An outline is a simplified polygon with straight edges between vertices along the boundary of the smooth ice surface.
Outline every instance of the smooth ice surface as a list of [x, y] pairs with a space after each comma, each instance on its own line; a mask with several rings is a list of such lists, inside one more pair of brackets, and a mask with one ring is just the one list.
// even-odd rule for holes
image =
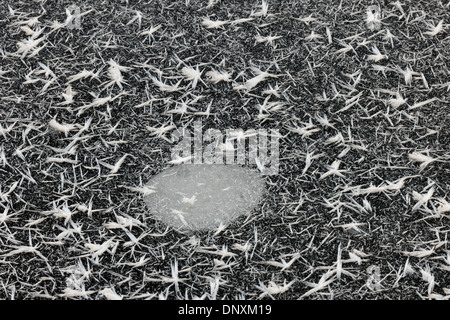
[[144, 197], [151, 213], [165, 223], [176, 228], [196, 230], [217, 228], [221, 223], [226, 224], [241, 215], [249, 213], [260, 201], [264, 187], [264, 182], [259, 172], [251, 169], [233, 165], [207, 164], [183, 164], [169, 168], [150, 179], [147, 186], [153, 188], [156, 192]]

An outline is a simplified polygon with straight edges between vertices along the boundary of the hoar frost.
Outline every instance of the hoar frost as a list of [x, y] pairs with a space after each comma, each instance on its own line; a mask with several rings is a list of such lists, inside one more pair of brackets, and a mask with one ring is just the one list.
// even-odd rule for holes
[[213, 229], [227, 224], [239, 216], [250, 212], [260, 201], [264, 187], [264, 181], [258, 171], [235, 165], [205, 164], [183, 164], [169, 168], [151, 178], [147, 185], [156, 192], [145, 195], [145, 200], [151, 213], [163, 222], [177, 229], [188, 229], [192, 230]]

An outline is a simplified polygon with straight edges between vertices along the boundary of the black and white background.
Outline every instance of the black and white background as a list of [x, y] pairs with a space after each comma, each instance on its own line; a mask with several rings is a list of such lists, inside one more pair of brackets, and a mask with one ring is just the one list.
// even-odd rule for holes
[[[450, 2], [446, 1], [195, 1], [30, 1], [1, 1], [0, 7], [0, 299], [283, 299], [446, 299], [450, 298], [449, 204], [450, 150], [449, 118]], [[171, 159], [170, 127], [188, 128], [199, 119], [205, 128], [277, 129], [281, 132], [279, 174], [264, 177], [267, 194], [250, 216], [242, 217], [222, 230], [180, 233], [154, 219], [136, 187], [142, 187], [150, 177], [168, 167]], [[380, 26], [368, 23], [368, 8], [375, 4], [380, 10]], [[70, 5], [80, 9], [80, 27], [70, 16]]]

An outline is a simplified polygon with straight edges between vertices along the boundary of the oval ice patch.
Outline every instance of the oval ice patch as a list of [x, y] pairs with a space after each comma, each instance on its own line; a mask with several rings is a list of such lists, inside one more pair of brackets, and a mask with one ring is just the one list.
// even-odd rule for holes
[[260, 201], [264, 188], [264, 181], [258, 171], [234, 165], [206, 164], [182, 164], [167, 169], [151, 178], [146, 186], [153, 188], [156, 192], [145, 196], [144, 199], [152, 214], [166, 224], [178, 229], [200, 230], [217, 228], [221, 223], [226, 224], [241, 215], [249, 213]]

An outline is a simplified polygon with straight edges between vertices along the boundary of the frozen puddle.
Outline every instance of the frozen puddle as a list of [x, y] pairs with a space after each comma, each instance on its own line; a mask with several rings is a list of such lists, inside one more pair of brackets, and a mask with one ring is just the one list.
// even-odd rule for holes
[[206, 164], [184, 164], [169, 168], [150, 179], [147, 186], [153, 188], [156, 192], [145, 196], [145, 201], [149, 208], [151, 213], [163, 222], [177, 229], [185, 229], [196, 230], [217, 228], [221, 223], [226, 224], [241, 215], [249, 213], [260, 201], [264, 187], [264, 180], [258, 171], [234, 165]]

